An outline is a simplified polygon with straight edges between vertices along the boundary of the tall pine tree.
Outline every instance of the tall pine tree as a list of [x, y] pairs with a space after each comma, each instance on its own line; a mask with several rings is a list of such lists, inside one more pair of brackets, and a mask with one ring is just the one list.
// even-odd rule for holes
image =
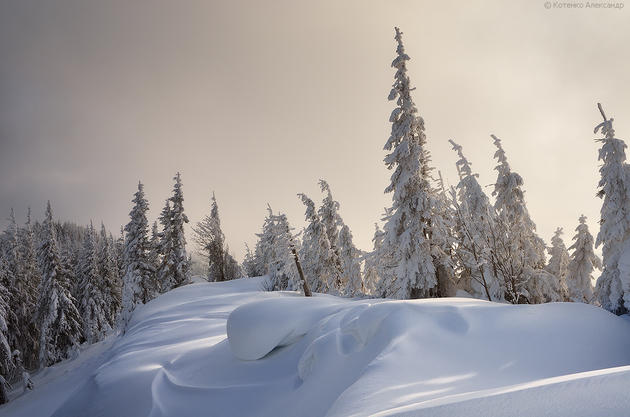
[[106, 286], [98, 267], [96, 232], [91, 222], [85, 239], [79, 266], [80, 291], [79, 306], [79, 312], [82, 314], [84, 335], [89, 344], [100, 341], [111, 330], [110, 323], [108, 319], [109, 313], [108, 294], [105, 294]]
[[8, 338], [9, 329], [8, 324], [10, 312], [9, 299], [10, 295], [7, 289], [3, 283], [9, 281], [11, 274], [7, 260], [0, 256], [0, 405], [9, 401], [8, 394], [8, 387], [7, 382], [12, 376], [15, 370], [15, 364], [13, 361], [12, 351], [9, 345]]
[[603, 265], [602, 273], [597, 282], [597, 289], [598, 297], [602, 307], [616, 314], [624, 314], [630, 310], [630, 266], [621, 260], [624, 254], [630, 254], [630, 197], [628, 193], [630, 189], [630, 176], [625, 153], [626, 145], [624, 141], [616, 138], [612, 123], [613, 119], [607, 119], [600, 104], [598, 105], [604, 121], [595, 128], [595, 134], [600, 130], [604, 137], [597, 140], [603, 144], [599, 151], [599, 159], [602, 163], [600, 170], [601, 178], [598, 185], [599, 189], [598, 196], [603, 199], [601, 211], [600, 229], [595, 242], [596, 247], [602, 245]]
[[571, 253], [567, 271], [567, 284], [570, 300], [576, 302], [590, 303], [594, 301], [592, 278], [593, 269], [602, 269], [602, 264], [600, 258], [593, 252], [594, 240], [588, 229], [586, 222], [586, 218], [583, 214], [579, 219], [579, 224], [575, 230], [577, 232], [573, 239], [575, 243], [568, 249], [574, 251]]
[[503, 299], [501, 288], [493, 268], [491, 251], [489, 240], [494, 222], [494, 210], [487, 196], [483, 191], [477, 179], [479, 174], [474, 174], [470, 163], [463, 153], [463, 148], [454, 141], [450, 140], [454, 150], [457, 152], [459, 159], [456, 164], [460, 179], [456, 187], [451, 193], [451, 198], [455, 211], [454, 233], [456, 240], [457, 251], [453, 251], [458, 267], [460, 287], [471, 292], [474, 296], [492, 301], [499, 301]]
[[308, 223], [305, 229], [300, 253], [300, 257], [303, 261], [304, 273], [309, 281], [309, 285], [313, 292], [332, 293], [338, 292], [341, 288], [342, 273], [341, 262], [337, 254], [331, 246], [328, 236], [326, 225], [316, 210], [314, 202], [304, 194], [298, 194], [306, 208], [305, 216]]
[[57, 242], [55, 226], [53, 222], [51, 206], [48, 201], [43, 227], [43, 240], [39, 247], [39, 262], [42, 272], [42, 279], [37, 311], [37, 315], [40, 331], [40, 349], [39, 354], [40, 366], [47, 366], [66, 358], [70, 352], [77, 348], [82, 339], [81, 318], [76, 306], [76, 302], [69, 289], [70, 284], [67, 269], [62, 265]]
[[23, 301], [24, 307], [22, 313], [21, 325], [23, 336], [21, 351], [21, 358], [24, 365], [29, 369], [37, 368], [38, 360], [39, 330], [35, 319], [35, 315], [41, 280], [41, 276], [37, 261], [35, 238], [31, 217], [31, 208], [28, 209], [26, 225], [22, 228], [21, 241], [21, 257], [23, 265], [22, 269], [24, 286], [22, 290], [24, 294]]
[[148, 303], [155, 295], [154, 273], [149, 262], [148, 255], [149, 246], [148, 239], [148, 223], [146, 215], [148, 208], [148, 203], [145, 197], [143, 184], [139, 181], [137, 190], [132, 201], [134, 205], [130, 213], [130, 221], [125, 227], [126, 234], [124, 252], [124, 265], [125, 273], [123, 279], [122, 328], [126, 326], [136, 305]]
[[419, 115], [411, 96], [412, 90], [407, 72], [406, 63], [410, 58], [405, 52], [402, 40], [402, 32], [396, 27], [397, 56], [392, 63], [392, 67], [396, 68], [395, 81], [388, 100], [396, 100], [397, 105], [389, 117], [392, 124], [391, 134], [385, 145], [385, 150], [390, 151], [384, 160], [387, 167], [394, 170], [390, 184], [384, 192], [393, 193], [393, 203], [385, 220], [385, 237], [382, 249], [395, 264], [384, 268], [382, 279], [388, 295], [403, 299], [425, 297], [435, 294], [437, 283], [436, 272], [431, 253], [430, 238], [430, 226], [433, 202], [431, 196], [431, 189], [423, 119]]
[[504, 298], [508, 301], [514, 303], [528, 302], [533, 303], [545, 302], [551, 291], [551, 276], [544, 269], [546, 261], [544, 241], [536, 233], [536, 226], [530, 217], [524, 200], [523, 179], [518, 173], [512, 171], [500, 141], [495, 135], [491, 135], [497, 150], [494, 155], [498, 162], [497, 168], [497, 178], [492, 195], [496, 197], [495, 208], [497, 214], [493, 236], [492, 248], [493, 261], [504, 290]]
[[172, 262], [174, 267], [170, 278], [168, 290], [190, 283], [190, 275], [189, 271], [190, 267], [189, 261], [186, 250], [186, 242], [184, 230], [184, 224], [189, 222], [188, 218], [184, 212], [183, 201], [184, 201], [183, 192], [183, 187], [179, 171], [174, 178], [175, 183], [173, 190], [173, 194], [170, 199], [172, 204], [171, 215], [171, 250]]
[[108, 235], [104, 225], [101, 223], [100, 240], [98, 255], [98, 270], [104, 286], [104, 295], [106, 302], [106, 315], [109, 325], [112, 329], [116, 327], [118, 320], [118, 316], [122, 306], [122, 282], [119, 269], [117, 265], [114, 240], [111, 234]]
[[568, 291], [566, 281], [566, 277], [568, 272], [569, 254], [561, 237], [563, 233], [562, 228], [558, 228], [551, 240], [552, 245], [548, 250], [550, 257], [546, 269], [552, 276], [553, 278], [551, 282], [556, 297], [557, 298], [551, 301], [568, 301]]
[[208, 261], [208, 281], [219, 282], [228, 279], [225, 274], [224, 237], [221, 227], [218, 205], [213, 191], [211, 203], [211, 211], [210, 215], [206, 215], [193, 229], [195, 240], [204, 253]]

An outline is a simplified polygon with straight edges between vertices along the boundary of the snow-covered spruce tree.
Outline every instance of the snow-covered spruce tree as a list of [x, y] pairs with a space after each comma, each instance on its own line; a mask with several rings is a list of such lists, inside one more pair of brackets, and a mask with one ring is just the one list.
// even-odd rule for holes
[[554, 301], [569, 301], [566, 279], [569, 261], [569, 254], [561, 237], [563, 233], [562, 228], [557, 228], [551, 240], [552, 247], [547, 248], [550, 256], [546, 269], [553, 277], [551, 284], [555, 293], [559, 295], [559, 299]]
[[193, 227], [194, 238], [204, 255], [208, 260], [208, 280], [215, 282], [226, 281], [224, 259], [224, 235], [221, 229], [218, 205], [213, 191], [211, 206], [211, 213], [205, 217]]
[[120, 277], [124, 277], [126, 272], [125, 267], [124, 257], [125, 243], [125, 237], [124, 226], [121, 226], [120, 230], [120, 234], [116, 240], [115, 239], [114, 248], [115, 256], [119, 272]]
[[602, 274], [597, 281], [596, 289], [601, 306], [607, 310], [619, 315], [628, 312], [630, 308], [630, 267], [625, 259], [630, 256], [630, 196], [628, 192], [630, 188], [630, 175], [625, 153], [626, 145], [624, 141], [616, 138], [612, 123], [614, 119], [607, 119], [600, 104], [597, 105], [604, 119], [594, 130], [596, 134], [600, 129], [604, 138], [598, 139], [602, 144], [599, 153], [599, 159], [602, 163], [600, 170], [601, 178], [598, 185], [599, 189], [598, 196], [603, 199], [601, 211], [600, 229], [595, 242], [596, 247], [602, 244], [603, 266]]
[[273, 211], [268, 203], [267, 208], [267, 215], [264, 220], [261, 233], [257, 234], [258, 240], [255, 247], [254, 255], [255, 269], [263, 275], [269, 274], [270, 266], [273, 256], [273, 243], [275, 239], [275, 232], [274, 228], [275, 224]]
[[48, 201], [43, 227], [43, 239], [39, 247], [38, 253], [42, 274], [42, 279], [36, 317], [40, 328], [39, 358], [40, 366], [48, 366], [66, 358], [70, 352], [76, 350], [82, 338], [82, 332], [81, 317], [76, 307], [76, 302], [69, 290], [68, 271], [62, 265], [57, 242], [55, 227], [53, 222], [51, 206]]
[[[173, 244], [172, 233], [172, 213], [170, 200], [167, 199], [159, 217], [159, 221], [162, 227], [162, 230], [159, 235], [158, 249], [160, 261], [157, 269], [155, 270], [156, 286], [155, 290], [160, 294], [169, 290], [172, 283], [170, 278], [174, 268]], [[153, 244], [149, 241], [149, 250], [148, 255], [149, 263], [152, 264], [153, 258], [151, 252]]]
[[124, 251], [124, 264], [122, 312], [121, 317], [121, 328], [125, 328], [136, 305], [148, 303], [155, 295], [155, 286], [154, 273], [149, 262], [148, 255], [149, 246], [148, 239], [148, 223], [146, 215], [148, 208], [148, 203], [145, 197], [143, 184], [139, 181], [137, 190], [132, 201], [134, 205], [130, 213], [130, 221], [125, 227], [126, 237]]
[[574, 243], [569, 249], [573, 251], [570, 256], [566, 280], [569, 294], [570, 300], [576, 302], [592, 303], [594, 300], [592, 277], [593, 270], [596, 268], [601, 270], [602, 266], [601, 260], [594, 252], [594, 240], [588, 229], [586, 222], [586, 218], [583, 214], [579, 219], [579, 224], [576, 229], [577, 234], [573, 237]]
[[382, 256], [383, 255], [381, 250], [385, 236], [383, 231], [375, 222], [375, 232], [372, 240], [373, 244], [373, 250], [363, 256], [365, 262], [364, 271], [364, 284], [366, 292], [371, 295], [377, 297], [386, 297], [385, 290], [382, 286], [384, 282], [381, 278], [383, 266], [386, 261]]
[[427, 297], [436, 294], [437, 280], [430, 245], [430, 224], [433, 205], [428, 167], [426, 165], [428, 154], [424, 148], [426, 140], [424, 133], [424, 124], [411, 97], [410, 81], [407, 72], [406, 63], [410, 58], [405, 52], [402, 40], [402, 32], [396, 27], [397, 56], [392, 63], [392, 67], [396, 68], [395, 81], [388, 100], [396, 100], [397, 105], [389, 117], [392, 124], [391, 134], [385, 145], [384, 149], [390, 152], [384, 160], [387, 167], [394, 170], [390, 184], [385, 190], [386, 194], [392, 192], [392, 206], [385, 219], [385, 238], [381, 250], [397, 262], [393, 265], [383, 268], [381, 279], [388, 295], [400, 299]]
[[10, 295], [3, 283], [10, 280], [11, 273], [6, 259], [0, 257], [0, 404], [8, 403], [8, 388], [6, 383], [13, 375], [15, 368], [11, 349], [8, 340], [8, 317], [10, 314], [10, 307], [8, 301]]
[[38, 293], [41, 280], [41, 276], [37, 261], [34, 230], [31, 220], [31, 211], [29, 207], [28, 211], [26, 223], [22, 229], [20, 242], [21, 250], [22, 268], [24, 286], [22, 292], [25, 294], [23, 302], [24, 308], [22, 312], [21, 326], [23, 335], [21, 350], [21, 359], [24, 365], [29, 369], [37, 368], [38, 362], [38, 354], [39, 330], [35, 318], [35, 312], [37, 307]]
[[158, 222], [154, 221], [153, 226], [152, 224], [151, 234], [149, 242], [149, 262], [154, 271], [156, 271], [156, 275], [160, 267], [161, 263], [161, 252], [160, 237], [161, 235], [158, 229]]
[[305, 275], [309, 281], [309, 286], [314, 292], [327, 293], [339, 293], [342, 282], [342, 275], [341, 262], [336, 252], [332, 249], [329, 241], [326, 227], [317, 211], [316, 211], [314, 202], [304, 194], [298, 194], [298, 195], [306, 207], [305, 218], [308, 223], [304, 231], [300, 253], [300, 257], [303, 262], [303, 266]]
[[255, 253], [251, 251], [251, 250], [247, 243], [245, 243], [246, 251], [242, 265], [242, 270], [246, 277], [255, 277], [264, 275], [265, 271], [258, 269], [258, 264], [256, 261]]
[[224, 274], [227, 280], [231, 280], [236, 279], [242, 277], [242, 271], [240, 266], [238, 262], [229, 252], [229, 247], [226, 245], [224, 252], [224, 262], [223, 260], [224, 268]]
[[105, 294], [106, 287], [103, 278], [99, 273], [97, 253], [97, 245], [96, 234], [92, 223], [91, 222], [86, 236], [79, 264], [80, 276], [79, 274], [80, 285], [79, 311], [83, 319], [83, 330], [86, 341], [90, 344], [100, 341], [111, 329], [108, 317], [109, 315], [108, 294]]
[[438, 188], [433, 191], [433, 203], [431, 217], [430, 240], [431, 252], [436, 273], [436, 277], [438, 285], [436, 293], [434, 295], [439, 297], [452, 296], [456, 293], [454, 252], [454, 247], [456, 240], [454, 235], [455, 215], [455, 209], [446, 191], [441, 173], [438, 170]]
[[101, 225], [98, 254], [98, 269], [104, 288], [104, 294], [106, 302], [106, 316], [110, 327], [114, 329], [118, 321], [118, 315], [122, 306], [122, 282], [115, 257], [114, 241], [112, 235], [108, 235], [103, 223]]
[[361, 260], [362, 254], [360, 250], [355, 247], [352, 234], [348, 226], [344, 224], [339, 233], [339, 246], [341, 266], [344, 276], [345, 285], [341, 292], [346, 295], [353, 296], [366, 293], [361, 270]]
[[499, 138], [492, 134], [496, 148], [495, 157], [498, 161], [496, 168], [498, 174], [493, 193], [496, 198], [495, 206], [496, 214], [492, 239], [492, 246], [493, 266], [496, 270], [504, 291], [505, 300], [512, 303], [539, 303], [558, 299], [559, 295], [554, 293], [551, 283], [553, 277], [544, 270], [546, 261], [544, 241], [536, 234], [534, 222], [530, 218], [524, 199], [523, 184], [522, 177], [510, 168]]
[[490, 301], [499, 301], [503, 299], [501, 287], [492, 267], [492, 259], [489, 241], [494, 220], [494, 210], [487, 196], [483, 191], [477, 179], [479, 175], [473, 173], [470, 163], [463, 153], [463, 148], [453, 141], [449, 140], [453, 148], [457, 153], [459, 158], [456, 164], [460, 179], [455, 190], [451, 190], [451, 199], [454, 209], [455, 221], [453, 227], [457, 250], [453, 251], [454, 258], [456, 259], [460, 284], [461, 288], [468, 291], [477, 298], [484, 298]]
[[168, 287], [161, 290], [164, 291], [190, 283], [190, 274], [189, 272], [190, 266], [186, 250], [186, 242], [184, 230], [184, 224], [190, 222], [184, 212], [183, 201], [184, 201], [182, 185], [180, 173], [178, 172], [174, 178], [175, 183], [173, 190], [173, 194], [170, 199], [172, 204], [171, 215], [171, 250], [172, 262], [174, 266]]
[[268, 278], [264, 285], [267, 290], [299, 290], [305, 287], [302, 284], [296, 260], [300, 251], [299, 246], [292, 233], [292, 229], [285, 214], [272, 214], [270, 210], [271, 222], [271, 229], [272, 239], [270, 247], [270, 258], [269, 263]]
[[15, 218], [13, 209], [11, 209], [7, 228], [5, 232], [5, 251], [3, 255], [7, 263], [8, 272], [5, 276], [5, 282], [1, 283], [9, 290], [9, 296], [7, 300], [10, 313], [7, 317], [8, 335], [8, 342], [12, 349], [23, 349], [22, 342], [26, 342], [28, 335], [22, 324], [27, 324], [30, 318], [28, 308], [25, 304], [27, 297], [26, 283], [24, 278], [17, 224]]
[[319, 183], [322, 192], [325, 194], [321, 205], [317, 212], [325, 229], [326, 234], [331, 248], [337, 257], [339, 252], [338, 237], [340, 229], [342, 228], [344, 224], [339, 212], [340, 204], [333, 198], [329, 184], [324, 180], [320, 178]]
[[323, 199], [322, 204], [318, 210], [318, 214], [326, 230], [331, 249], [334, 257], [338, 258], [342, 271], [340, 292], [351, 295], [362, 291], [361, 262], [361, 252], [355, 247], [350, 229], [344, 222], [339, 212], [340, 204], [334, 200], [329, 184], [324, 180], [320, 180], [319, 183], [321, 190], [325, 195]]

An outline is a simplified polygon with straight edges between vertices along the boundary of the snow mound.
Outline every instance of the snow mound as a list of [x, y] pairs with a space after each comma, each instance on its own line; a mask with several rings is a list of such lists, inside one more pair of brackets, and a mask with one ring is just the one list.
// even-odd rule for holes
[[532, 306], [511, 306], [463, 298], [406, 301], [342, 299], [324, 295], [306, 298], [290, 292], [261, 292], [261, 279], [244, 279], [221, 283], [198, 283], [178, 288], [135, 310], [126, 334], [87, 348], [76, 360], [61, 363], [34, 376], [36, 389], [0, 407], [0, 417], [95, 416], [103, 417], [160, 416], [184, 417], [205, 415], [236, 416], [393, 416], [412, 415], [484, 417], [503, 416], [609, 416], [630, 415], [630, 322], [596, 307], [575, 303], [560, 303]]
[[231, 350], [236, 357], [243, 360], [254, 360], [262, 358], [275, 348], [293, 343], [306, 333], [315, 323], [319, 322], [322, 318], [331, 314], [331, 308], [339, 307], [341, 300], [329, 297], [286, 297], [288, 298], [264, 300], [244, 305], [234, 310], [230, 315], [227, 321], [227, 334]]

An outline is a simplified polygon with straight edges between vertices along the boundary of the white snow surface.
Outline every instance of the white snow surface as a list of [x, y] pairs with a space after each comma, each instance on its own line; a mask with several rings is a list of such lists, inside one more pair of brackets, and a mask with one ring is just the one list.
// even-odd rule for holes
[[170, 292], [135, 310], [126, 333], [85, 348], [76, 360], [63, 362], [34, 375], [35, 391], [14, 397], [10, 403], [0, 407], [0, 416], [22, 417], [53, 416], [154, 416], [481, 416], [630, 416], [630, 321], [615, 316], [599, 308], [579, 303], [558, 303], [514, 306], [464, 298], [401, 301], [379, 300], [349, 300], [321, 294], [309, 299], [292, 292], [262, 292], [259, 277], [220, 283], [194, 283]]

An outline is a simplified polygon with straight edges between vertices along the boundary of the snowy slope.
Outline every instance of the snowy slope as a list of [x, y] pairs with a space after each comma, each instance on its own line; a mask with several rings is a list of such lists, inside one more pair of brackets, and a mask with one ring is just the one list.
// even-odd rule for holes
[[630, 415], [630, 322], [588, 305], [563, 303], [532, 306], [511, 306], [461, 298], [412, 301], [348, 300], [322, 295], [309, 300], [295, 294], [259, 292], [260, 279], [246, 279], [223, 283], [197, 283], [170, 292], [137, 310], [125, 335], [107, 340], [84, 351], [78, 359], [57, 365], [34, 378], [38, 388], [0, 408], [0, 416], [156, 416], [348, 416], [357, 415], [504, 416], [530, 415], [611, 416]]

